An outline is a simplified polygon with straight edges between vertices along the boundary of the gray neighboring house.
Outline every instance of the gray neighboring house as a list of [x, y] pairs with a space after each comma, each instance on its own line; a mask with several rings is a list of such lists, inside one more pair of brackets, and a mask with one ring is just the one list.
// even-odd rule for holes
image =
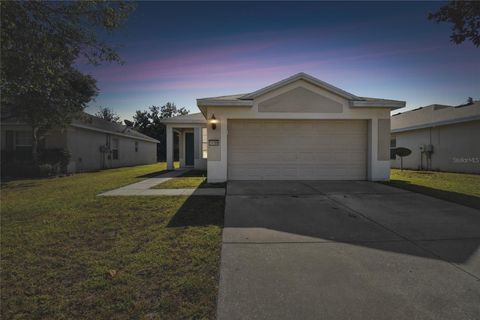
[[[435, 170], [451, 172], [480, 173], [480, 100], [471, 104], [452, 106], [436, 104], [394, 115], [391, 119], [391, 147], [405, 147], [411, 150], [412, 154], [403, 158], [403, 167], [408, 169], [421, 170]], [[398, 156], [395, 160], [392, 154], [392, 168], [400, 168], [400, 160]]]
[[[49, 149], [60, 148], [68, 149], [71, 154], [71, 159], [67, 169], [69, 173], [92, 171], [110, 168], [148, 164], [157, 162], [157, 145], [159, 141], [136, 131], [124, 125], [109, 122], [84, 112], [81, 117], [72, 121], [70, 125], [63, 129], [50, 130], [40, 142], [39, 148]], [[15, 156], [24, 158], [30, 156], [32, 144], [31, 129], [22, 122], [11, 119], [2, 119], [1, 126], [1, 145], [2, 161], [16, 161]]]

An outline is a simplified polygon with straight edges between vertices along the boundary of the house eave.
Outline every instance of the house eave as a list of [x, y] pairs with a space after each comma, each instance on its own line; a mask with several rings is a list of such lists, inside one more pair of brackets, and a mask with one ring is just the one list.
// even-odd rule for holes
[[461, 123], [473, 121], [478, 120], [480, 120], [480, 115], [476, 116], [470, 116], [461, 118], [446, 120], [431, 123], [423, 124], [416, 125], [402, 128], [393, 129], [392, 128], [391, 133], [398, 133], [422, 129], [447, 125]]
[[174, 118], [170, 118], [172, 119], [165, 119], [160, 121], [161, 123], [166, 124], [207, 124], [207, 121], [205, 120], [192, 120], [186, 121], [174, 120]]
[[95, 128], [90, 127], [85, 125], [73, 123], [70, 124], [71, 127], [79, 128], [92, 131], [110, 134], [113, 135], [124, 137], [136, 140], [138, 140], [155, 143], [159, 143], [161, 142], [157, 140], [152, 138], [149, 139], [141, 137], [134, 136], [117, 132]]
[[215, 106], [226, 107], [249, 107], [253, 106], [253, 101], [249, 100], [226, 100], [204, 99], [197, 99], [197, 106], [200, 107], [211, 107]]
[[388, 108], [393, 110], [402, 108], [406, 106], [406, 102], [404, 101], [374, 101], [358, 100], [356, 101], [350, 101], [350, 106], [354, 108]]
[[253, 106], [253, 101], [251, 100], [228, 100], [208, 99], [197, 99], [197, 105], [204, 117], [207, 118], [207, 108], [210, 107], [247, 107], [249, 108]]

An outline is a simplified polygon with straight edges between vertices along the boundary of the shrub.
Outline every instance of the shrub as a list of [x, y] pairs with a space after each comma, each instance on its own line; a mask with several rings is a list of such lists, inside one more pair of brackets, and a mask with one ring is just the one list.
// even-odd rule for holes
[[36, 169], [36, 176], [39, 177], [46, 177], [51, 176], [56, 174], [56, 168], [53, 166], [49, 164], [40, 164]]
[[40, 158], [39, 156], [40, 163], [44, 164], [48, 164], [54, 167], [58, 168], [61, 173], [67, 173], [67, 167], [70, 161], [71, 155], [68, 149], [58, 148], [52, 149], [45, 149], [40, 152]]

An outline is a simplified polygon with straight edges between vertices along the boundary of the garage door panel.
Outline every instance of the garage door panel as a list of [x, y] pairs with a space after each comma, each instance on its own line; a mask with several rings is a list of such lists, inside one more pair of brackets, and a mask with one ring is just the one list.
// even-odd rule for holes
[[365, 158], [365, 154], [363, 151], [355, 152], [352, 151], [348, 152], [334, 152], [334, 150], [324, 152], [299, 152], [297, 155], [297, 163], [302, 164], [306, 164], [311, 163], [315, 164], [322, 163], [323, 165], [328, 164], [341, 164], [354, 166], [360, 163], [366, 164]]
[[367, 122], [363, 120], [228, 120], [228, 179], [233, 180], [262, 179], [267, 180], [320, 179], [331, 180], [364, 180], [366, 176], [367, 156]]
[[232, 165], [251, 164], [256, 164], [261, 163], [265, 165], [282, 164], [296, 163], [297, 153], [293, 152], [270, 152], [266, 153], [262, 152], [261, 153], [243, 152], [239, 151], [231, 154], [230, 158], [230, 162]]

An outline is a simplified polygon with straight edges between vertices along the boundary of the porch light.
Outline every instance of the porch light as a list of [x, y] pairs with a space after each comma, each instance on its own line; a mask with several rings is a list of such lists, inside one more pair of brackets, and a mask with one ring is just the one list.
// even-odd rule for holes
[[211, 125], [213, 130], [217, 129], [216, 128], [217, 123], [219, 123], [219, 120], [216, 119], [214, 114], [213, 113], [209, 121]]

